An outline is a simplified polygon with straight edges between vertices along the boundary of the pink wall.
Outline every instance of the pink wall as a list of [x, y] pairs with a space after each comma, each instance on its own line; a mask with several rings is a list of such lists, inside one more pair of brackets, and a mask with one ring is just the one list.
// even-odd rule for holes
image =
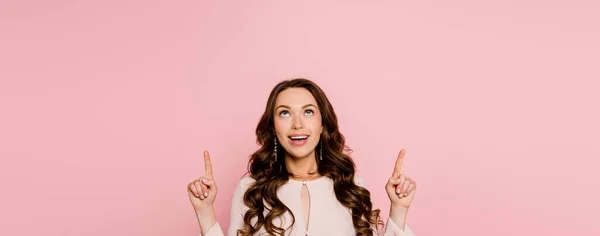
[[220, 189], [216, 205], [218, 220], [228, 226], [228, 206], [234, 185], [244, 172], [248, 155], [256, 148], [254, 130], [271, 87], [283, 78], [308, 77], [321, 85], [330, 98], [340, 118], [341, 128], [354, 152], [359, 171], [371, 187], [376, 205], [387, 215], [387, 201], [383, 187], [400, 148], [406, 148], [405, 172], [420, 184], [409, 218], [410, 227], [419, 235], [600, 235], [598, 178], [599, 153], [600, 5], [597, 1], [500, 1], [251, 1], [226, 2], [190, 1], [12, 1], [0, 2], [0, 197], [0, 235], [195, 235], [199, 230], [186, 193], [186, 184], [203, 173], [202, 150], [209, 149]]

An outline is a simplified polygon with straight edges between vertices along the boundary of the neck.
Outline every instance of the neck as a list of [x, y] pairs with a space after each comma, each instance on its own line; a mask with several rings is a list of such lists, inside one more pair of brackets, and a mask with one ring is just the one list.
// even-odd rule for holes
[[319, 177], [318, 168], [315, 157], [315, 153], [313, 150], [308, 156], [304, 157], [294, 157], [286, 153], [285, 160], [286, 167], [292, 178], [303, 179], [307, 179]]

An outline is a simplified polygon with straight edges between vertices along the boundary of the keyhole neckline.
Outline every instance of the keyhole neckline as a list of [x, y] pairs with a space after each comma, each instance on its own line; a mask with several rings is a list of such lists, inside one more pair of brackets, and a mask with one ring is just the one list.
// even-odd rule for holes
[[328, 178], [325, 176], [321, 176], [315, 179], [309, 180], [300, 180], [289, 178], [289, 181], [292, 182], [302, 184], [304, 185], [321, 181]]

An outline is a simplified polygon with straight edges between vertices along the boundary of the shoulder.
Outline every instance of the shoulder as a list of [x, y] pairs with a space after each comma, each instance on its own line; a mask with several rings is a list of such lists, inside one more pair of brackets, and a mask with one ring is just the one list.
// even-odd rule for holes
[[[236, 187], [236, 190], [241, 190], [239, 191], [244, 192], [256, 181], [253, 177], [249, 176], [245, 176], [239, 180]], [[354, 179], [354, 183], [359, 186], [367, 189], [367, 185], [364, 177], [363, 176], [355, 175]]]
[[362, 187], [367, 188], [366, 183], [364, 177], [357, 175], [355, 175], [354, 180], [355, 184]]
[[240, 190], [241, 192], [245, 192], [256, 180], [252, 177], [248, 175], [246, 175], [238, 181], [236, 188], [236, 190]]

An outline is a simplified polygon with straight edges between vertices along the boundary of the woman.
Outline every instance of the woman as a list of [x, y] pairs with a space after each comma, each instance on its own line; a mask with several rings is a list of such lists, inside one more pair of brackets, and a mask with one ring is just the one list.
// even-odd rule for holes
[[[256, 129], [257, 141], [261, 146], [249, 159], [249, 176], [243, 177], [238, 183], [233, 196], [230, 214], [230, 225], [227, 235], [365, 235], [414, 235], [405, 223], [408, 209], [416, 192], [416, 183], [400, 172], [405, 150], [399, 152], [393, 174], [385, 186], [391, 205], [386, 229], [380, 229], [384, 222], [379, 218], [379, 209], [373, 209], [369, 191], [365, 187], [363, 179], [355, 176], [355, 164], [345, 152], [345, 140], [338, 128], [337, 117], [329, 101], [323, 91], [309, 79], [295, 79], [282, 82], [275, 86], [268, 99], [265, 111], [260, 120]], [[198, 219], [202, 234], [208, 236], [221, 236], [223, 232], [216, 220], [213, 205], [217, 192], [217, 186], [213, 176], [209, 154], [205, 150], [204, 155], [206, 175], [188, 184], [188, 194]]]

